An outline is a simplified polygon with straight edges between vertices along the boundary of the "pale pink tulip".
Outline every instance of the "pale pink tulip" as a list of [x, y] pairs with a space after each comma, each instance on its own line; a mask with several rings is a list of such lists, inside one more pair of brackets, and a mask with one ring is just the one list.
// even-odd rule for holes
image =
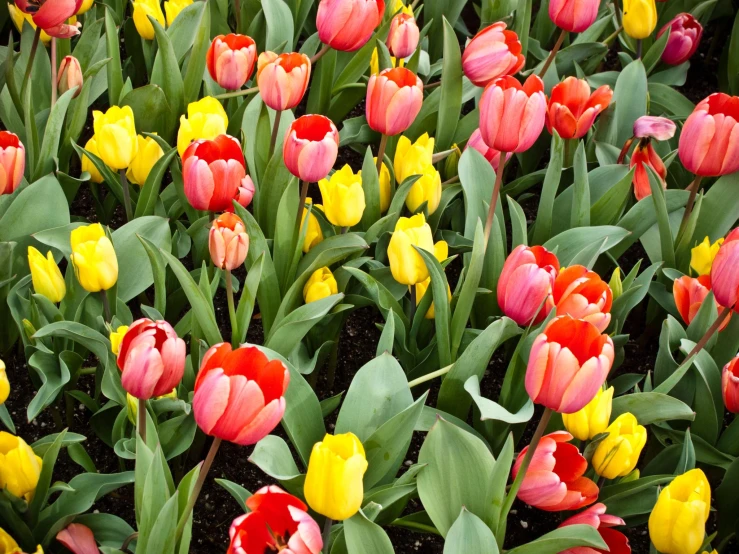
[[332, 121], [325, 116], [313, 114], [302, 116], [294, 120], [285, 134], [283, 149], [283, 156], [286, 167], [294, 175], [305, 182], [317, 182], [326, 177], [336, 161], [339, 143], [339, 133]]
[[311, 72], [311, 61], [306, 55], [298, 53], [282, 54], [278, 55], [268, 51], [260, 54], [258, 59], [257, 82], [262, 99], [266, 105], [277, 111], [281, 111], [294, 108], [301, 102], [308, 86]]
[[656, 116], [640, 116], [634, 123], [633, 131], [636, 138], [653, 138], [659, 141], [663, 141], [668, 140], [674, 136], [676, 129], [676, 124], [672, 121], [664, 117]]
[[366, 118], [369, 126], [374, 130], [385, 135], [393, 136], [403, 132], [411, 126], [421, 109], [423, 101], [423, 83], [413, 72], [403, 67], [386, 69], [370, 77], [367, 90], [366, 103]]
[[506, 23], [498, 22], [487, 27], [476, 34], [465, 47], [462, 57], [463, 72], [471, 82], [477, 86], [483, 87], [500, 77], [517, 73], [524, 66], [525, 58], [522, 53], [522, 46], [517, 35], [514, 31], [506, 30]]

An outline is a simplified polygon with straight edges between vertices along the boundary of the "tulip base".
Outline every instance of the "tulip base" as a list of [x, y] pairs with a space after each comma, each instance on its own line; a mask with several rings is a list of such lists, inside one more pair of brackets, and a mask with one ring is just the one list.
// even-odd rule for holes
[[484, 230], [484, 240], [485, 250], [487, 247], [492, 227], [499, 194], [506, 162], [507, 154], [509, 153], [501, 152], [499, 165], [496, 174], [496, 179], [490, 203], [486, 222]]
[[192, 512], [203, 485], [218, 451], [221, 443], [221, 439], [215, 436], [206, 457], [201, 467], [196, 481], [185, 508], [180, 519], [176, 530], [175, 539], [178, 544], [182, 534]]
[[330, 535], [333, 523], [332, 519], [327, 517], [324, 524], [322, 536], [323, 544], [323, 551], [327, 553], [329, 552], [328, 548], [329, 544]]

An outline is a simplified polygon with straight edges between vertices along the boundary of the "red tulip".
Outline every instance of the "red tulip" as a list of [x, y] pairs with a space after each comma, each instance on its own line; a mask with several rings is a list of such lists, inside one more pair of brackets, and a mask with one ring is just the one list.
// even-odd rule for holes
[[13, 193], [22, 181], [25, 168], [25, 149], [23, 144], [14, 133], [7, 131], [0, 131], [0, 195]]
[[306, 55], [298, 53], [282, 54], [278, 55], [273, 52], [266, 51], [259, 55], [258, 62], [257, 81], [261, 97], [265, 104], [276, 111], [281, 111], [294, 108], [301, 102], [308, 86], [311, 72], [311, 61]]
[[316, 24], [321, 42], [336, 50], [349, 52], [357, 50], [367, 43], [376, 28], [382, 20], [385, 10], [384, 0], [321, 0], [318, 7]]
[[206, 58], [208, 70], [213, 80], [217, 82], [220, 86], [228, 90], [236, 90], [241, 88], [251, 77], [257, 57], [257, 49], [255, 41], [247, 35], [233, 34], [219, 35], [214, 38], [207, 52]]
[[283, 149], [284, 162], [287, 168], [293, 175], [306, 182], [317, 182], [326, 177], [336, 161], [339, 143], [339, 133], [332, 121], [323, 115], [303, 115], [292, 122], [285, 135]]
[[370, 128], [385, 135], [392, 136], [402, 133], [409, 128], [420, 111], [423, 100], [423, 85], [421, 80], [411, 71], [403, 67], [386, 69], [370, 77], [367, 90], [366, 101], [366, 119]]
[[550, 252], [541, 246], [528, 247], [524, 245], [520, 245], [511, 252], [505, 262], [497, 284], [497, 293], [498, 303], [503, 313], [521, 325], [528, 325], [532, 320], [536, 323], [542, 321], [554, 306], [552, 290], [556, 276], [559, 271], [559, 263], [556, 255]]
[[605, 331], [611, 321], [612, 292], [608, 284], [602, 280], [598, 274], [580, 265], [574, 265], [561, 270], [554, 283], [553, 292], [553, 298], [557, 311], [557, 315], [567, 315], [590, 322], [601, 332]]
[[84, 525], [76, 523], [72, 523], [56, 535], [56, 539], [68, 550], [75, 554], [99, 554], [99, 550], [93, 534], [92, 530]]
[[[673, 294], [676, 306], [682, 318], [686, 324], [690, 324], [700, 308], [704, 300], [708, 295], [711, 290], [711, 279], [710, 275], [702, 275], [696, 278], [685, 276], [675, 279], [673, 286]], [[729, 323], [728, 319], [721, 324], [720, 331]], [[725, 308], [719, 308], [719, 313], [722, 313]]]
[[612, 528], [625, 525], [625, 521], [616, 516], [606, 514], [606, 506], [600, 502], [569, 518], [559, 525], [560, 528], [572, 525], [587, 525], [596, 528], [609, 549], [604, 550], [587, 547], [576, 547], [568, 549], [559, 554], [597, 554], [607, 552], [610, 554], [631, 554], [631, 549], [627, 537], [622, 533]]
[[244, 207], [248, 206], [254, 194], [254, 185], [250, 177], [246, 175], [246, 166], [239, 142], [233, 137], [226, 135], [220, 135], [213, 140], [198, 140], [191, 143], [182, 155], [184, 191], [194, 209], [214, 211], [233, 211], [232, 201], [236, 200]]
[[633, 182], [635, 196], [638, 201], [651, 195], [651, 188], [647, 166], [651, 167], [659, 177], [663, 189], [666, 189], [666, 182], [667, 170], [661, 158], [656, 152], [648, 139], [644, 139], [639, 142], [635, 148], [631, 156], [630, 167], [636, 167], [632, 182]]
[[671, 65], [679, 65], [689, 60], [698, 48], [703, 32], [703, 27], [694, 16], [688, 13], [681, 13], [676, 16], [661, 28], [657, 35], [658, 39], [669, 27], [670, 33], [666, 45], [661, 57], [662, 61]]
[[477, 86], [483, 87], [502, 76], [515, 74], [524, 66], [525, 58], [522, 54], [522, 46], [517, 35], [514, 31], [506, 30], [506, 24], [502, 22], [497, 22], [478, 32], [466, 46], [462, 56], [462, 64], [464, 73], [471, 82]]
[[417, 48], [420, 36], [420, 32], [415, 19], [412, 15], [405, 13], [399, 13], [392, 19], [389, 30], [387, 45], [391, 56], [398, 58], [406, 58], [413, 54]]
[[70, 25], [65, 22], [78, 12], [84, 0], [16, 0], [15, 5], [23, 12], [31, 15], [34, 23], [51, 37], [62, 38], [71, 38], [79, 33], [79, 24], [75, 25]]
[[562, 138], [567, 139], [582, 138], [592, 126], [597, 116], [609, 106], [613, 93], [608, 85], [603, 85], [591, 94], [589, 85], [586, 80], [569, 77], [562, 82], [553, 87], [548, 105], [546, 121], [547, 128], [551, 134], [554, 128]]
[[661, 141], [668, 140], [674, 136], [676, 129], [675, 123], [665, 117], [653, 116], [641, 116], [635, 121], [633, 129], [635, 138], [652, 138]]
[[739, 228], [736, 228], [727, 235], [716, 256], [711, 267], [711, 286], [718, 304], [727, 308], [734, 308], [737, 302], [739, 295]]
[[725, 406], [731, 413], [739, 413], [739, 354], [724, 366], [722, 373], [722, 391]]
[[582, 32], [591, 26], [597, 17], [600, 4], [599, 0], [551, 0], [549, 4], [549, 15], [552, 22], [560, 28], [566, 31], [578, 33]]
[[199, 427], [207, 434], [241, 445], [254, 445], [273, 430], [281, 420], [286, 406], [284, 395], [289, 383], [289, 371], [280, 360], [270, 360], [255, 346], [241, 346], [233, 351], [229, 343], [220, 343], [210, 348], [204, 356], [195, 384], [193, 403], [194, 417]]
[[249, 244], [249, 237], [246, 232], [243, 221], [236, 215], [228, 212], [221, 215], [213, 221], [209, 235], [209, 249], [212, 261], [216, 267], [230, 271], [242, 265], [248, 252]]
[[[472, 148], [480, 152], [488, 161], [496, 172], [500, 162], [501, 152], [489, 147], [482, 139], [479, 127], [471, 135], [467, 143], [466, 148]], [[506, 153], [506, 162], [512, 154], [513, 153]]]

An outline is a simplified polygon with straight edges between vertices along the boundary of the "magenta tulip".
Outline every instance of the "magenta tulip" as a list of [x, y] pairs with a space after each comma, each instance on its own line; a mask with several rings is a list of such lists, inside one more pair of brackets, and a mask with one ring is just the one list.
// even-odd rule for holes
[[670, 65], [679, 65], [689, 60], [698, 48], [703, 32], [703, 27], [695, 17], [688, 13], [681, 13], [676, 16], [669, 22], [661, 28], [657, 35], [658, 39], [669, 27], [670, 33], [666, 45], [661, 57], [662, 61]]

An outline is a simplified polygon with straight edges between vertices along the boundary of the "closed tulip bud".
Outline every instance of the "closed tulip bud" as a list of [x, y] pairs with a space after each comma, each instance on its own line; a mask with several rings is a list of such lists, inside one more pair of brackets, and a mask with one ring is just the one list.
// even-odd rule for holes
[[664, 117], [652, 116], [640, 116], [634, 123], [633, 131], [636, 138], [652, 138], [661, 141], [668, 140], [674, 136], [676, 130], [676, 126], [674, 122]]
[[627, 537], [622, 533], [612, 528], [625, 525], [625, 521], [616, 516], [606, 514], [606, 505], [598, 503], [569, 518], [559, 525], [559, 529], [571, 525], [588, 525], [596, 529], [607, 546], [607, 550], [597, 550], [590, 547], [576, 547], [562, 551], [558, 554], [596, 554], [607, 551], [610, 554], [631, 554], [631, 549]]
[[217, 136], [225, 134], [228, 126], [228, 118], [224, 109], [220, 102], [212, 97], [205, 97], [198, 101], [188, 104], [188, 116], [181, 116], [177, 140], [178, 154], [182, 156], [189, 145], [196, 140], [214, 140]]
[[[425, 280], [416, 284], [415, 286], [416, 294], [416, 306], [418, 306], [431, 285], [431, 279], [430, 277]], [[439, 262], [442, 262], [448, 258], [448, 245], [446, 241], [439, 241], [434, 246], [434, 255]], [[435, 307], [433, 302], [424, 316], [427, 319], [434, 319], [435, 315]], [[452, 298], [450, 287], [447, 282], [447, 293], [448, 301], [450, 302]]]
[[412, 14], [400, 13], [393, 17], [390, 26], [387, 40], [387, 44], [390, 54], [397, 58], [406, 58], [414, 53], [419, 43], [420, 33], [416, 20]]
[[499, 78], [486, 86], [480, 101], [480, 129], [482, 138], [487, 145], [502, 152], [522, 152], [530, 148], [540, 135], [544, 126], [547, 107], [543, 81], [536, 75], [530, 75], [523, 86], [514, 77], [508, 76]]
[[709, 482], [701, 469], [693, 469], [673, 479], [671, 483], [662, 489], [649, 517], [648, 524], [650, 538], [655, 548], [663, 554], [695, 554], [703, 543], [705, 536], [705, 524], [710, 514], [711, 491]]
[[[500, 164], [501, 152], [490, 147], [483, 141], [479, 128], [472, 133], [466, 145], [466, 149], [472, 148], [476, 150], [486, 158], [496, 172]], [[512, 154], [513, 153], [506, 153], [506, 162]]]
[[28, 261], [31, 273], [33, 285], [35, 292], [45, 297], [50, 301], [54, 303], [61, 302], [66, 293], [66, 284], [60, 270], [55, 261], [51, 251], [48, 251], [46, 257], [33, 246], [28, 246]]
[[427, 207], [427, 213], [430, 215], [434, 213], [438, 207], [441, 199], [442, 190], [441, 177], [439, 173], [432, 165], [428, 165], [423, 170], [420, 177], [414, 182], [406, 198], [406, 207], [414, 214], [425, 202]]
[[405, 136], [400, 137], [397, 144], [393, 163], [396, 180], [401, 185], [409, 176], [422, 174], [424, 169], [433, 164], [433, 155], [435, 140], [433, 137], [429, 137], [428, 133], [424, 133], [413, 143]]
[[175, 20], [182, 10], [193, 3], [193, 0], [168, 0], [164, 2], [164, 9], [166, 17], [167, 26], [171, 26]]
[[669, 28], [670, 34], [661, 57], [662, 61], [670, 65], [679, 65], [689, 60], [698, 48], [703, 32], [703, 27], [695, 17], [688, 13], [680, 13], [661, 28], [657, 35], [657, 39]]
[[[722, 373], [722, 390], [725, 407], [732, 413], [739, 413], [739, 354], [724, 366]], [[0, 401], [2, 398], [2, 391], [0, 390]], [[3, 388], [0, 384], [0, 389]]]
[[83, 83], [83, 76], [79, 62], [74, 56], [68, 55], [63, 58], [58, 69], [57, 86], [60, 95], [76, 87], [78, 88], [73, 95], [74, 99], [80, 94]]
[[109, 338], [111, 345], [111, 350], [114, 355], [118, 356], [123, 338], [128, 330], [130, 326], [123, 325], [117, 327], [116, 331], [111, 331]]
[[312, 205], [312, 199], [307, 197], [301, 220], [301, 230], [305, 223], [305, 219], [309, 212], [308, 208], [311, 204], [312, 206], [309, 217], [302, 249], [305, 254], [312, 248], [321, 242], [324, 238], [320, 224], [315, 214], [316, 209], [322, 209], [322, 205]]
[[210, 348], [205, 354], [196, 380], [193, 401], [193, 411], [196, 422], [202, 431], [209, 435], [244, 446], [255, 444], [273, 430], [281, 420], [286, 407], [285, 393], [288, 387], [290, 375], [286, 366], [277, 359], [270, 361], [257, 347], [244, 345], [234, 349], [227, 343], [220, 343]]
[[165, 18], [160, 5], [159, 0], [133, 0], [133, 20], [138, 33], [143, 39], [152, 40], [155, 38], [155, 31], [153, 25], [149, 20], [149, 16], [155, 19], [161, 26], [165, 26]]
[[598, 475], [610, 479], [626, 476], [635, 469], [642, 450], [646, 443], [647, 433], [645, 427], [639, 425], [634, 415], [628, 412], [619, 416], [607, 429], [608, 436], [599, 442], [592, 459], [592, 467]]
[[313, 445], [304, 486], [304, 492], [307, 503], [316, 512], [334, 520], [345, 520], [356, 514], [361, 506], [363, 495], [363, 476], [368, 466], [364, 449], [360, 440], [352, 432], [336, 435], [325, 434], [324, 440]]
[[421, 256], [413, 246], [421, 248], [431, 253], [435, 252], [431, 228], [426, 221], [424, 215], [420, 213], [409, 218], [401, 217], [396, 224], [387, 249], [391, 272], [396, 281], [405, 285], [413, 285], [426, 280], [429, 276], [428, 270]]
[[351, 227], [357, 224], [361, 220], [365, 207], [364, 191], [360, 174], [354, 174], [351, 168], [348, 164], [341, 169], [333, 173], [329, 179], [321, 179], [318, 183], [323, 201], [323, 210], [330, 223], [341, 227]]
[[610, 287], [601, 278], [598, 274], [580, 265], [573, 265], [560, 271], [554, 282], [553, 291], [553, 298], [557, 311], [557, 315], [567, 315], [590, 322], [601, 332], [605, 331], [609, 324], [611, 319], [610, 311], [613, 297]]
[[320, 0], [317, 11], [316, 24], [321, 42], [336, 50], [350, 52], [357, 50], [367, 43], [376, 28], [381, 22], [385, 12], [385, 0]]
[[621, 277], [621, 272], [619, 267], [616, 267], [613, 272], [610, 280], [608, 285], [612, 292], [613, 301], [623, 294], [623, 283]]
[[384, 135], [393, 136], [403, 132], [409, 128], [420, 111], [423, 101], [423, 83], [413, 72], [404, 67], [384, 69], [377, 74], [371, 76], [368, 85], [366, 99], [366, 117], [368, 125], [374, 130]]
[[[677, 309], [685, 323], [689, 325], [697, 314], [703, 302], [711, 290], [711, 280], [709, 275], [702, 275], [697, 278], [686, 276], [681, 277], [675, 280], [673, 286], [673, 295]], [[729, 322], [728, 318], [721, 325], [719, 330], [722, 330]], [[721, 308], [717, 303], [719, 313], [722, 313], [725, 308]]]
[[138, 148], [137, 153], [128, 168], [126, 174], [128, 180], [135, 184], [142, 186], [144, 185], [149, 174], [154, 165], [164, 154], [162, 149], [154, 138], [137, 135]]
[[699, 275], [709, 275], [711, 271], [711, 267], [720, 247], [724, 241], [723, 237], [712, 244], [709, 237], [707, 235], [700, 244], [691, 249], [691, 254], [690, 267]]
[[525, 58], [522, 53], [522, 46], [516, 33], [510, 30], [506, 30], [506, 24], [502, 22], [497, 22], [480, 31], [467, 43], [462, 56], [462, 62], [463, 72], [472, 83], [479, 87], [483, 87], [500, 77], [517, 73], [525, 65]]
[[[81, 170], [90, 173], [90, 180], [95, 183], [102, 183], [104, 179], [101, 173], [89, 158], [89, 157], [83, 154], [81, 158]], [[98, 157], [100, 157], [95, 136], [92, 136], [87, 142], [84, 147], [85, 150]]]
[[27, 14], [27, 20], [32, 21], [35, 30], [37, 26], [43, 30], [48, 37], [54, 37], [63, 39], [70, 38], [79, 34], [79, 25], [76, 21], [75, 15], [82, 5], [82, 0], [55, 1], [23, 0], [16, 0], [14, 9]]
[[82, 287], [89, 292], [97, 292], [110, 289], [114, 286], [118, 278], [118, 263], [114, 247], [101, 225], [98, 223], [76, 228], [71, 233], [70, 239], [72, 252], [71, 259], [77, 279]]
[[258, 61], [257, 82], [262, 99], [266, 105], [277, 111], [281, 111], [294, 108], [299, 105], [307, 89], [311, 72], [311, 62], [307, 55], [299, 53], [282, 54], [266, 51], [259, 55]]
[[599, 8], [600, 4], [599, 0], [552, 0], [549, 4], [549, 16], [553, 23], [563, 30], [571, 32], [580, 33], [589, 28], [597, 18]]
[[518, 245], [511, 253], [505, 262], [497, 284], [497, 297], [499, 305], [504, 314], [520, 325], [527, 325], [532, 322], [537, 323], [543, 320], [554, 306], [554, 301], [552, 296], [554, 281], [559, 271], [559, 262], [556, 256], [541, 246], [528, 247], [524, 245]]
[[339, 143], [339, 133], [332, 121], [325, 116], [312, 114], [302, 116], [293, 121], [285, 134], [283, 149], [283, 156], [286, 167], [293, 175], [306, 182], [317, 182], [326, 177], [336, 161]]
[[138, 150], [138, 144], [133, 112], [130, 106], [119, 107], [112, 106], [104, 113], [97, 111], [93, 111], [93, 123], [97, 149], [100, 157], [105, 164], [115, 170], [125, 169], [130, 165]]
[[623, 5], [623, 26], [626, 33], [631, 37], [635, 39], [644, 39], [649, 37], [655, 29], [658, 19], [655, 0], [624, 0]]
[[248, 252], [249, 244], [249, 238], [242, 220], [235, 214], [226, 212], [213, 221], [209, 234], [209, 251], [215, 267], [229, 271], [239, 267], [243, 264]]
[[7, 375], [5, 363], [0, 359], [0, 405], [4, 404], [8, 397], [10, 392], [10, 385], [9, 380]]
[[253, 72], [257, 56], [257, 47], [255, 41], [249, 36], [231, 33], [227, 35], [219, 35], [214, 38], [208, 50], [206, 60], [208, 70], [212, 79], [226, 90], [238, 90], [248, 81]]
[[601, 334], [595, 326], [588, 322], [565, 315], [553, 319], [534, 341], [530, 352], [525, 381], [526, 390], [534, 402], [563, 414], [571, 414], [584, 408], [595, 396], [602, 386], [611, 368], [614, 358], [614, 343], [608, 335]]
[[444, 161], [444, 175], [446, 180], [452, 179], [458, 176], [458, 167], [462, 152], [461, 151], [456, 143], [452, 145], [451, 152]]
[[328, 267], [323, 267], [312, 273], [309, 279], [306, 283], [303, 290], [303, 296], [306, 304], [319, 300], [338, 293], [337, 283], [332, 273]]
[[[573, 436], [562, 430], [543, 436], [534, 452], [529, 466], [517, 495], [520, 500], [529, 505], [547, 511], [556, 511], [575, 510], [593, 503], [598, 498], [599, 489], [593, 481], [583, 476], [588, 467], [587, 461], [580, 453], [577, 447], [570, 443]], [[530, 446], [526, 446], [518, 455], [512, 471], [514, 480]]]
[[99, 550], [93, 532], [89, 527], [78, 523], [72, 523], [56, 535], [56, 539], [68, 550], [74, 554], [98, 554]]
[[609, 106], [613, 93], [608, 85], [603, 85], [591, 94], [589, 85], [586, 80], [569, 77], [553, 87], [548, 105], [546, 121], [547, 128], [551, 134], [554, 128], [563, 139], [581, 139], [593, 125], [597, 116]]
[[636, 167], [633, 178], [634, 193], [637, 200], [641, 200], [651, 195], [651, 188], [648, 166], [658, 175], [663, 190], [667, 187], [666, 182], [667, 170], [661, 158], [656, 152], [648, 139], [642, 139], [637, 145], [631, 157], [630, 166], [632, 168]]
[[21, 438], [0, 430], [0, 490], [4, 489], [14, 496], [30, 501], [36, 489], [42, 468], [42, 459], [36, 455], [29, 445]]
[[24, 146], [16, 134], [6, 131], [0, 131], [0, 195], [13, 193], [22, 181], [26, 163]]
[[578, 411], [570, 414], [563, 414], [562, 417], [565, 427], [576, 439], [583, 441], [592, 439], [599, 434], [605, 432], [609, 424], [612, 408], [612, 402], [614, 391], [614, 386], [605, 390], [600, 389], [595, 396], [585, 407]]
[[[381, 166], [379, 177], [380, 201], [380, 207], [381, 213], [385, 213], [389, 208], [393, 195], [390, 172], [386, 164], [383, 162]], [[373, 159], [376, 166], [377, 160], [376, 156]]]
[[739, 295], [739, 229], [733, 229], [726, 237], [714, 259], [711, 269], [711, 286], [718, 304], [727, 308], [734, 308], [737, 302]]

